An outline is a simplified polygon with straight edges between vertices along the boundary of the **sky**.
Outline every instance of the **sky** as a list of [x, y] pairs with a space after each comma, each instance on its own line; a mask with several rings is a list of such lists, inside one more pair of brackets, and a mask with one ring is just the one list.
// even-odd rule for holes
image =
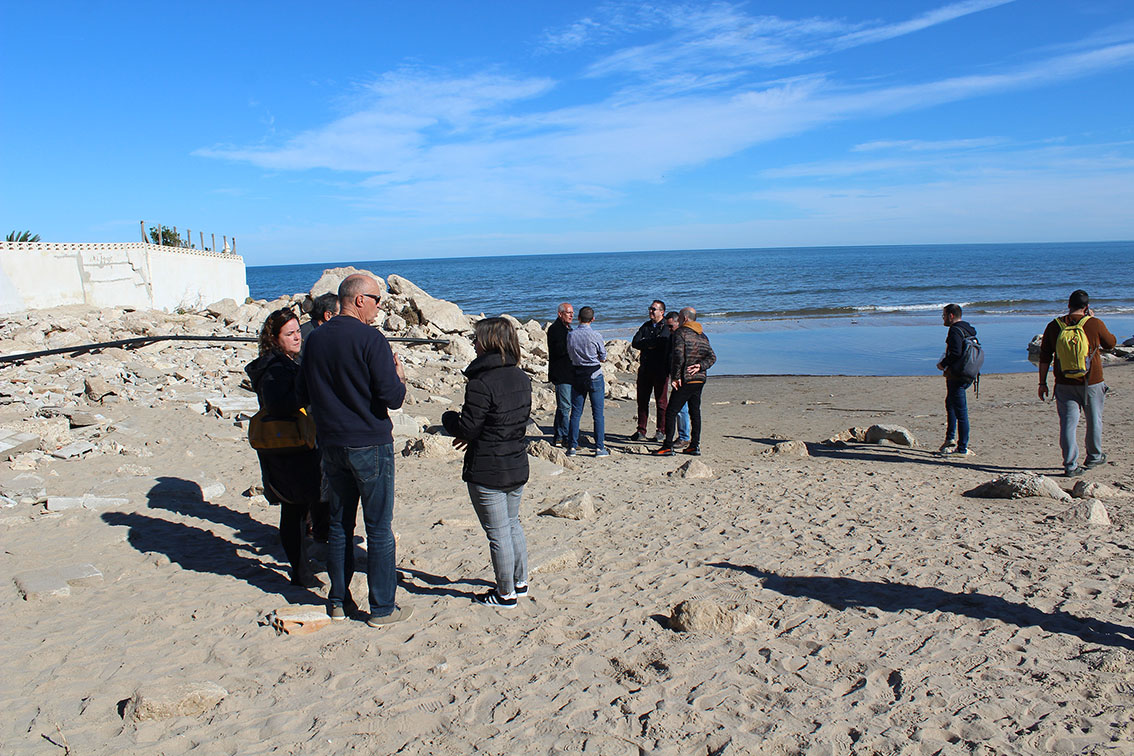
[[669, 3], [419, 0], [400, 2], [0, 2], [0, 226], [63, 242], [138, 241], [140, 221], [233, 238], [248, 265], [510, 254], [833, 245], [1131, 240], [1134, 236], [1134, 7], [1130, 0], [817, 0]]

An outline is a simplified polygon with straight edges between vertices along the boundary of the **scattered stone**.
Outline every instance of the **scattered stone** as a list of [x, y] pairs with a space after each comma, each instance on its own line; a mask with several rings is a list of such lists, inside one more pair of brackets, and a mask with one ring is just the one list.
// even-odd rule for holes
[[392, 433], [395, 437], [417, 437], [429, 423], [427, 418], [412, 416], [400, 411], [393, 411], [389, 414], [393, 425]]
[[32, 434], [16, 431], [6, 428], [0, 428], [0, 459], [9, 460], [19, 454], [37, 449], [41, 441], [40, 437]]
[[550, 516], [575, 520], [584, 520], [593, 518], [596, 513], [594, 501], [590, 493], [585, 491], [580, 491], [567, 496], [559, 502], [539, 512], [540, 515]]
[[102, 581], [102, 573], [91, 564], [84, 563], [58, 567], [42, 568], [19, 573], [13, 577], [18, 590], [25, 600], [39, 599], [54, 596], [70, 596], [70, 586], [80, 586]]
[[125, 498], [113, 498], [84, 495], [80, 497], [61, 497], [51, 496], [47, 497], [46, 507], [47, 511], [56, 512], [79, 508], [84, 508], [96, 511], [114, 507], [123, 508], [129, 505], [129, 500]]
[[779, 456], [808, 457], [810, 456], [806, 443], [798, 440], [790, 440], [776, 443], [770, 448], [762, 452], [762, 456]]
[[1071, 493], [1074, 497], [1084, 499], [1107, 499], [1123, 497], [1129, 497], [1129, 493], [1099, 482], [1092, 481], [1079, 480], [1075, 484]]
[[224, 419], [249, 419], [259, 411], [258, 399], [254, 396], [214, 396], [206, 399], [206, 412], [215, 414]]
[[51, 452], [51, 456], [60, 459], [70, 459], [78, 457], [95, 450], [97, 448], [95, 444], [87, 441], [79, 441], [67, 445]]
[[691, 459], [667, 474], [671, 477], [690, 479], [705, 479], [713, 477], [714, 474], [711, 468], [699, 460]]
[[61, 412], [69, 419], [71, 428], [79, 428], [103, 424], [107, 422], [106, 418], [99, 414], [76, 410], [66, 409]]
[[387, 282], [390, 292], [396, 295], [408, 298], [415, 296], [429, 296], [425, 291], [407, 279], [396, 274], [392, 274], [387, 278]]
[[534, 457], [546, 460], [567, 469], [577, 469], [577, 465], [569, 458], [561, 448], [555, 447], [545, 440], [539, 440], [530, 444], [528, 448], [528, 454]]
[[462, 452], [454, 447], [452, 437], [430, 434], [408, 440], [401, 454], [406, 457], [414, 457], [432, 459], [440, 459], [458, 456]]
[[264, 490], [262, 485], [258, 484], [254, 484], [242, 492], [241, 496], [248, 498], [263, 494]]
[[536, 566], [529, 570], [530, 574], [548, 574], [558, 572], [575, 567], [579, 564], [579, 554], [573, 549], [564, 549], [545, 556], [540, 560], [532, 560]]
[[916, 439], [910, 431], [902, 426], [876, 424], [869, 427], [865, 434], [865, 443], [878, 443], [882, 440], [887, 440], [898, 445], [910, 447], [918, 446]]
[[296, 606], [290, 605], [276, 610], [268, 616], [268, 623], [281, 635], [308, 635], [322, 629], [331, 623], [331, 619], [325, 609], [308, 606]]
[[1056, 517], [1063, 522], [1083, 522], [1093, 525], [1110, 526], [1112, 522], [1105, 507], [1097, 498], [1078, 499], [1073, 506]]
[[214, 499], [219, 498], [225, 494], [226, 488], [223, 483], [217, 481], [201, 483], [201, 489], [202, 501], [210, 501]]
[[126, 704], [123, 711], [124, 718], [134, 722], [166, 719], [179, 716], [198, 716], [214, 708], [228, 694], [225, 689], [212, 682], [183, 682], [167, 679], [147, 683], [138, 688]]
[[669, 623], [671, 629], [682, 632], [728, 635], [744, 632], [752, 628], [757, 622], [755, 617], [735, 606], [726, 607], [707, 600], [687, 600], [679, 603], [673, 608]]
[[209, 315], [227, 324], [235, 322], [239, 312], [241, 305], [231, 298], [225, 298], [208, 305], [205, 309]]
[[1031, 473], [1012, 473], [982, 484], [964, 493], [963, 495], [980, 498], [993, 498], [1010, 499], [1036, 497], [1043, 497], [1068, 502], [1073, 498], [1047, 477]]
[[90, 376], [85, 379], [84, 386], [84, 392], [90, 401], [101, 403], [108, 396], [116, 395], [118, 390], [105, 380], [96, 376]]

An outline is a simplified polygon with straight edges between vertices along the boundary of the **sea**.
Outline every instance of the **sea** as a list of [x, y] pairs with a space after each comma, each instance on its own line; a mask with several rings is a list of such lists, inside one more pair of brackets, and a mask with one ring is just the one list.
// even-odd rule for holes
[[1051, 318], [1066, 311], [1067, 296], [1075, 289], [1087, 290], [1094, 310], [1121, 342], [1134, 335], [1134, 242], [1078, 242], [1070, 243], [850, 246], [791, 248], [714, 249], [523, 255], [403, 260], [331, 261], [292, 265], [247, 267], [247, 280], [252, 298], [267, 299], [308, 291], [326, 268], [350, 265], [384, 277], [394, 273], [410, 280], [433, 296], [456, 303], [467, 313], [491, 316], [507, 313], [521, 320], [552, 321], [560, 301], [595, 308], [595, 327], [606, 338], [629, 338], [647, 318], [650, 301], [660, 298], [669, 310], [694, 306], [718, 357], [713, 375], [932, 375], [944, 349], [943, 305], [957, 302], [976, 331], [986, 353], [985, 374], [1034, 371], [1026, 346]]

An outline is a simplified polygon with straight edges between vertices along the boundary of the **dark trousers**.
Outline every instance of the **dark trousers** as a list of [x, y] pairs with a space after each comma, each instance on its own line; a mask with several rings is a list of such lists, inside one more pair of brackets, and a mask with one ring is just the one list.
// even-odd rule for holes
[[695, 383], [685, 382], [670, 394], [666, 410], [665, 437], [664, 448], [672, 448], [676, 429], [678, 415], [684, 405], [688, 404], [691, 428], [690, 439], [690, 446], [698, 449], [701, 431], [701, 400], [704, 383], [700, 382]]
[[303, 546], [306, 527], [306, 517], [308, 509], [307, 504], [296, 504], [281, 502], [279, 527], [281, 542], [293, 572], [304, 572], [307, 568], [304, 556], [304, 550]]
[[650, 399], [652, 393], [657, 407], [656, 420], [656, 430], [660, 431], [664, 429], [665, 425], [666, 410], [668, 402], [667, 395], [669, 380], [667, 374], [653, 375], [641, 372], [637, 373], [636, 386], [637, 406], [638, 410], [637, 421], [637, 431], [644, 435], [647, 431]]
[[966, 389], [970, 386], [972, 382], [947, 380], [947, 394], [945, 404], [947, 416], [947, 439], [956, 439], [958, 452], [967, 449], [969, 440], [970, 430], [967, 407]]

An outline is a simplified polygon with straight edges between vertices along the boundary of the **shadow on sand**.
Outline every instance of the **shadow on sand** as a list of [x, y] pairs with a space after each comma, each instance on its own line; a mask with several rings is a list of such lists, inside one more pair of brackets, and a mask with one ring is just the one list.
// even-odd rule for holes
[[763, 580], [763, 588], [786, 596], [810, 598], [822, 602], [835, 609], [842, 610], [852, 607], [872, 607], [893, 613], [905, 609], [947, 612], [980, 620], [992, 619], [1022, 627], [1036, 626], [1048, 632], [1072, 635], [1086, 642], [1134, 650], [1134, 628], [1058, 611], [1047, 613], [1027, 605], [980, 593], [954, 593], [936, 588], [897, 583], [873, 582], [854, 579], [816, 576], [785, 576], [753, 567], [725, 562], [715, 562], [711, 566], [743, 572]]
[[148, 493], [149, 507], [224, 525], [234, 530], [235, 541], [228, 540], [200, 527], [139, 513], [106, 512], [101, 517], [107, 524], [129, 527], [128, 542], [141, 553], [161, 553], [186, 570], [238, 578], [267, 593], [279, 594], [294, 602], [303, 601], [322, 602], [321, 597], [307, 589], [291, 585], [287, 578], [261, 561], [261, 555], [268, 553], [269, 548], [279, 548], [277, 528], [261, 523], [245, 513], [237, 512], [204, 500], [200, 486], [195, 481], [162, 476]]

